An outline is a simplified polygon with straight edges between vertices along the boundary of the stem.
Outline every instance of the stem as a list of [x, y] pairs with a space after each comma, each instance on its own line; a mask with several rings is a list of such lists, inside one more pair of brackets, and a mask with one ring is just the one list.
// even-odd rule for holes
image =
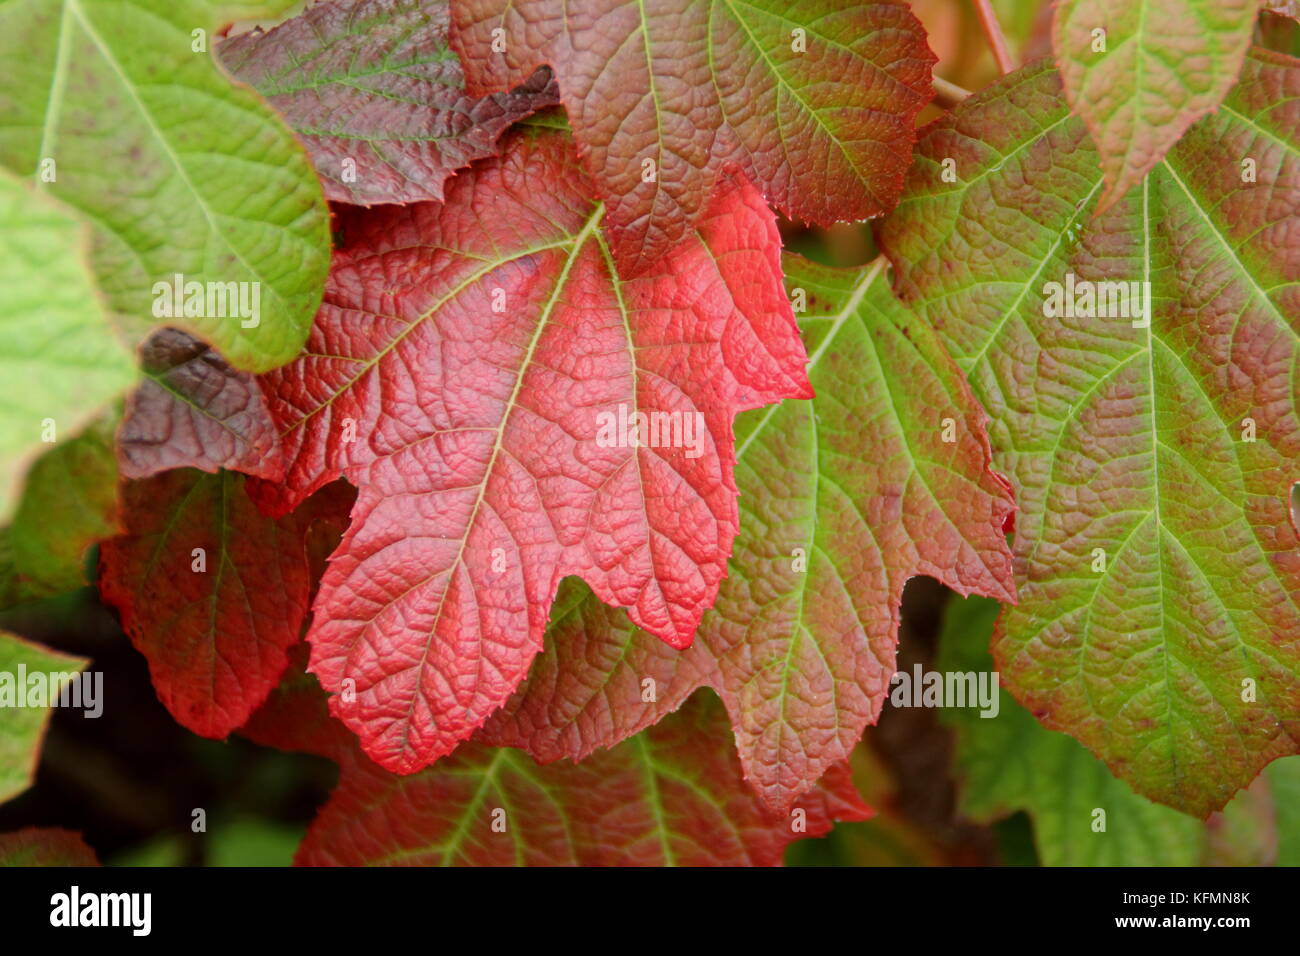
[[982, 27], [1000, 71], [1004, 75], [1014, 71], [1015, 64], [1010, 54], [1006, 40], [991, 5], [991, 0], [974, 0], [974, 5]]
[[973, 94], [971, 92], [936, 75], [932, 79], [935, 95], [934, 103], [946, 109], [951, 109]]

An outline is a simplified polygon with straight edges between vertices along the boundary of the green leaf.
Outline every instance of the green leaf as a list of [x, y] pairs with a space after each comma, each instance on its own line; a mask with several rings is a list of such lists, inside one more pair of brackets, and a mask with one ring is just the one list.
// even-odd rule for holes
[[118, 532], [118, 472], [114, 443], [117, 415], [101, 417], [78, 436], [57, 445], [35, 462], [8, 533], [16, 571], [30, 595], [44, 597], [72, 590], [87, 584], [85, 569], [87, 549]]
[[1279, 837], [1278, 844], [1277, 865], [1300, 866], [1300, 758], [1288, 758], [1274, 762], [1264, 772], [1272, 795]]
[[[1002, 690], [997, 716], [984, 718], [976, 708], [943, 709], [941, 717], [956, 729], [962, 813], [981, 822], [991, 822], [1023, 809], [1033, 817], [1037, 847], [1043, 864], [1076, 866], [1195, 865], [1199, 860], [1201, 823], [1183, 813], [1151, 803], [1113, 776], [1104, 765], [1071, 737], [1044, 728]], [[945, 613], [938, 669], [945, 672], [990, 672], [994, 665], [986, 649], [999, 608], [998, 602], [985, 598], [953, 599]], [[1105, 811], [1105, 832], [1094, 832], [1095, 810]]]
[[1096, 210], [1103, 213], [1149, 173], [1195, 121], [1217, 109], [1236, 79], [1248, 50], [1260, 0], [1063, 0], [1056, 7], [1052, 43], [1070, 105], [1084, 119], [1100, 151], [1106, 184]]
[[217, 867], [279, 867], [292, 865], [296, 849], [303, 839], [304, 827], [292, 827], [267, 821], [250, 819], [221, 822], [211, 828], [207, 842], [207, 865]]
[[[4, 712], [0, 724], [0, 803], [25, 791], [33, 782], [41, 745], [51, 714], [51, 708], [28, 694], [28, 677], [36, 674], [45, 675], [44, 701], [48, 701], [51, 692], [55, 693], [86, 666], [87, 660], [55, 652], [0, 630], [0, 711]], [[59, 675], [53, 680], [48, 679], [50, 674]]]
[[0, 170], [0, 289], [0, 381], [4, 381], [4, 395], [0, 402], [0, 522], [11, 514], [28, 461], [58, 435], [75, 433], [99, 408], [130, 385], [136, 377], [130, 354], [116, 338], [99, 302], [84, 258], [85, 236], [83, 228], [51, 198], [31, 192], [21, 182]]
[[[158, 323], [182, 326], [215, 345], [235, 367], [262, 372], [290, 360], [300, 349], [321, 296], [329, 257], [327, 216], [321, 189], [300, 145], [257, 95], [221, 74], [208, 51], [212, 31], [235, 16], [287, 8], [287, 0], [239, 4], [183, 0], [12, 0], [0, 6], [0, 60], [13, 66], [0, 77], [0, 164], [58, 197], [94, 227], [90, 259], [100, 287], [120, 325], [137, 340]], [[201, 311], [227, 314], [181, 317], [156, 315], [155, 283], [171, 283], [179, 273], [186, 282], [243, 283], [249, 308], [243, 313], [215, 302]], [[259, 298], [255, 326], [252, 305], [253, 289]]]
[[[1292, 486], [1300, 476], [1300, 331], [1300, 243], [1295, 242], [1300, 181], [1300, 62], [1278, 54], [1255, 50], [1219, 113], [1200, 121], [1132, 193], [1101, 216], [1091, 215], [1103, 183], [1083, 124], [1069, 114], [1050, 64], [1029, 66], [974, 97], [923, 133], [905, 198], [879, 234], [898, 271], [899, 288], [938, 328], [990, 415], [995, 465], [1013, 478], [1019, 505], [1015, 547], [1020, 605], [1003, 613], [994, 652], [1011, 692], [1049, 727], [1070, 732], [1143, 795], [1200, 816], [1222, 807], [1271, 760], [1297, 751], [1300, 726], [1300, 544], [1289, 508]], [[1084, 291], [1110, 288], [1107, 309], [1088, 309]], [[1141, 308], [1141, 282], [1150, 280], [1150, 308]], [[1072, 281], [1077, 292], [1066, 311], [1064, 290]]]
[[[1150, 801], [1110, 774], [1105, 765], [1069, 736], [1046, 729], [1004, 692], [996, 716], [985, 718], [974, 708], [949, 708], [940, 717], [957, 732], [956, 768], [961, 781], [961, 813], [986, 824], [1023, 810], [1032, 816], [1038, 853], [1046, 866], [1181, 866], [1273, 863], [1295, 865], [1300, 847], [1300, 813], [1296, 809], [1300, 786], [1300, 757], [1288, 757], [1273, 763], [1255, 783], [1206, 823]], [[952, 599], [944, 613], [938, 667], [943, 672], [989, 672], [994, 663], [986, 650], [1000, 606], [986, 598]], [[1105, 830], [1097, 830], [1098, 810], [1104, 811]]]
[[0, 611], [6, 610], [36, 597], [18, 575], [14, 560], [9, 528], [0, 528]]

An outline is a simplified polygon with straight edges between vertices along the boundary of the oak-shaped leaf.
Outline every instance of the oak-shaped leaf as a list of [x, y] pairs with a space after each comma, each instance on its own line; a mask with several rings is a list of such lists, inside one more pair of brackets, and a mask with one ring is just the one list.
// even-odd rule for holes
[[458, 169], [495, 152], [498, 139], [512, 123], [558, 101], [558, 91], [548, 70], [540, 70], [513, 91], [480, 96], [466, 94], [460, 63], [448, 44], [449, 15], [446, 0], [360, 0], [320, 3], [267, 32], [248, 32], [223, 41], [217, 50], [225, 67], [263, 94], [306, 144], [329, 199], [363, 205], [443, 199], [443, 182]]
[[290, 463], [284, 485], [259, 484], [262, 498], [282, 511], [342, 472], [360, 491], [351, 527], [323, 579], [311, 632], [312, 670], [334, 696], [331, 705], [384, 767], [409, 773], [450, 752], [514, 692], [541, 646], [550, 605], [563, 576], [581, 574], [603, 601], [625, 608], [636, 623], [676, 647], [686, 647], [725, 573], [737, 524], [732, 419], [740, 411], [809, 393], [806, 357], [781, 281], [779, 234], [759, 192], [739, 176], [726, 179], [694, 233], [635, 279], [620, 273], [601, 229], [603, 213], [564, 133], [525, 129], [511, 135], [502, 156], [481, 162], [449, 183], [446, 203], [348, 211], [323, 307], [303, 357], [263, 379]]
[[116, 437], [121, 475], [138, 480], [165, 470], [189, 467], [214, 473], [223, 468], [275, 481], [283, 477], [284, 465], [280, 451], [279, 436], [255, 376], [233, 369], [215, 350], [179, 329], [165, 328], [154, 333], [141, 348], [141, 365], [145, 378], [128, 398], [125, 415]]
[[1300, 738], [1300, 542], [1289, 503], [1300, 465], [1300, 61], [1255, 50], [1219, 112], [1196, 123], [1138, 187], [1100, 216], [1092, 213], [1104, 183], [1085, 127], [1070, 114], [1051, 64], [1037, 63], [1005, 78], [923, 131], [908, 188], [896, 212], [880, 225], [880, 239], [896, 265], [899, 291], [937, 327], [989, 414], [995, 465], [1015, 483], [1019, 508], [1014, 546], [1020, 604], [1003, 612], [995, 640], [996, 661], [1014, 696], [1049, 727], [1073, 734], [1140, 794], [1202, 817], [1221, 806], [1275, 757], [1296, 752]]
[[89, 662], [85, 659], [63, 654], [0, 630], [0, 705], [5, 717], [0, 723], [0, 803], [25, 791], [33, 782], [42, 744], [55, 703], [70, 682], [79, 679], [79, 674]]
[[1247, 52], [1260, 5], [1259, 0], [1063, 0], [1054, 7], [1053, 47], [1067, 98], [1075, 113], [1083, 118], [1098, 148], [1105, 184], [1095, 210], [1102, 214], [1145, 177], [1194, 122], [1217, 109], [1235, 82]]
[[353, 736], [328, 714], [321, 689], [310, 675], [290, 673], [241, 733], [261, 743], [293, 751], [308, 751], [340, 762], [339, 786], [312, 824], [295, 858], [298, 865], [778, 865], [786, 845], [797, 839], [824, 835], [836, 820], [863, 820], [873, 815], [856, 790], [846, 763], [837, 764], [788, 811], [777, 813], [765, 807], [746, 785], [728, 733], [726, 716], [714, 696], [703, 691], [656, 726], [610, 750], [575, 765], [567, 761], [541, 766], [515, 748], [491, 748], [473, 740], [434, 766], [412, 775], [390, 774], [364, 755]]
[[931, 97], [930, 73], [934, 60], [920, 24], [900, 0], [650, 0], [614, 3], [596, 0], [452, 0], [452, 45], [461, 56], [469, 92], [480, 95], [520, 85], [542, 64], [551, 64], [584, 162], [609, 210], [611, 243], [620, 265], [635, 274], [669, 251], [704, 213], [710, 191], [727, 165], [736, 163], [787, 217], [820, 224], [878, 216], [893, 206], [909, 163], [915, 117]]
[[234, 472], [205, 473], [194, 469], [173, 469], [144, 480], [125, 482], [122, 489], [124, 534], [105, 542], [101, 549], [100, 596], [119, 611], [124, 631], [147, 660], [158, 697], [180, 724], [201, 735], [220, 739], [245, 722], [278, 681], [288, 662], [287, 650], [301, 638], [312, 587], [311, 541], [315, 525], [337, 526], [351, 503], [347, 488], [327, 488], [289, 516], [270, 518], [260, 512], [245, 490], [246, 478]]
[[782, 813], [831, 766], [846, 758], [868, 725], [878, 717], [894, 668], [902, 590], [909, 577], [926, 573], [961, 591], [1013, 599], [1011, 556], [1002, 530], [1014, 507], [1005, 481], [991, 472], [984, 414], [933, 331], [893, 299], [882, 260], [857, 269], [833, 269], [787, 254], [786, 281], [810, 355], [808, 372], [818, 397], [746, 413], [737, 422], [737, 481], [740, 490], [741, 526], [728, 576], [691, 649], [676, 653], [630, 623], [625, 615], [600, 603], [579, 582], [568, 582], [553, 613], [546, 648], [521, 690], [484, 726], [483, 740], [526, 748], [539, 759], [581, 758], [637, 732], [677, 708], [700, 684], [715, 687], [727, 706], [745, 774], [770, 808]]

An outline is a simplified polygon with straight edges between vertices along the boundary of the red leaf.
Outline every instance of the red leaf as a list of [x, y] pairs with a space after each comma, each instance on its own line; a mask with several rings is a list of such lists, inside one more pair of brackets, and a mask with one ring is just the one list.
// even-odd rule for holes
[[[580, 574], [603, 601], [625, 607], [637, 625], [683, 648], [718, 591], [737, 526], [732, 419], [737, 412], [789, 397], [809, 397], [804, 351], [781, 284], [779, 236], [759, 192], [739, 177], [725, 180], [695, 233], [635, 280], [617, 273], [600, 226], [603, 211], [562, 133], [514, 134], [503, 154], [452, 180], [446, 203], [351, 212], [307, 352], [298, 361], [263, 378], [291, 462], [284, 487], [262, 484], [258, 492], [282, 511], [342, 472], [361, 490], [350, 529], [322, 582], [312, 633], [312, 669], [333, 694], [332, 709], [362, 737], [368, 753], [389, 769], [412, 772], [451, 751], [511, 695], [540, 647], [550, 605], [562, 576]], [[621, 413], [657, 415], [679, 424], [674, 447], [609, 445]]]
[[300, 865], [760, 865], [778, 865], [788, 842], [827, 833], [835, 820], [863, 820], [873, 815], [853, 786], [846, 764], [840, 764], [788, 814], [766, 812], [744, 782], [722, 708], [712, 695], [697, 695], [678, 712], [635, 739], [581, 763], [540, 767], [519, 751], [469, 744], [439, 765], [412, 776], [394, 776], [353, 751], [343, 757], [339, 786], [310, 828], [295, 860]]
[[118, 462], [123, 477], [139, 479], [173, 468], [192, 467], [211, 472], [224, 468], [279, 481], [284, 469], [277, 433], [254, 377], [231, 368], [213, 349], [187, 333], [174, 329], [161, 329], [141, 349], [141, 366], [147, 378], [129, 397], [125, 416], [118, 432]]
[[[661, 863], [773, 865], [791, 840], [823, 835], [835, 820], [857, 821], [874, 815], [854, 786], [847, 762], [837, 764], [789, 810], [775, 813], [763, 805], [745, 784], [720, 705], [710, 694], [697, 695], [648, 733], [576, 766], [568, 763], [539, 767], [525, 754], [471, 742], [446, 761], [414, 775], [396, 777], [363, 756], [356, 737], [329, 715], [324, 692], [296, 658], [283, 680], [240, 733], [263, 745], [324, 756], [341, 764], [340, 784], [310, 829], [296, 859], [299, 864], [461, 863], [466, 864], [657, 864]], [[504, 833], [492, 828], [496, 808], [506, 809]]]
[[609, 209], [611, 242], [621, 264], [638, 271], [672, 250], [706, 209], [711, 188], [728, 165], [736, 164], [791, 218], [824, 224], [879, 216], [895, 204], [909, 164], [915, 117], [931, 97], [931, 67], [935, 61], [920, 23], [900, 0], [750, 0], [742, 4], [709, 0], [644, 0], [638, 3], [576, 2], [569, 0], [451, 0], [452, 44], [465, 66], [467, 90], [478, 95], [519, 85], [541, 64], [552, 65], [584, 161]]
[[306, 671], [310, 648], [304, 643], [295, 645], [289, 652], [290, 663], [280, 682], [239, 731], [241, 735], [259, 744], [292, 753], [307, 753], [342, 762], [350, 751], [358, 749], [358, 740], [342, 723], [330, 716], [327, 697], [316, 678]]
[[348, 488], [330, 489], [290, 516], [274, 520], [261, 514], [244, 492], [244, 476], [229, 472], [212, 475], [184, 468], [123, 485], [125, 535], [106, 542], [101, 549], [101, 596], [120, 612], [123, 627], [138, 650], [147, 657], [158, 697], [179, 722], [199, 735], [220, 738], [242, 724], [276, 684], [288, 661], [286, 650], [301, 637], [311, 583], [308, 545], [315, 524], [337, 520], [338, 511], [346, 512]]
[[546, 69], [520, 82], [519, 89], [481, 97], [466, 95], [460, 64], [448, 47], [449, 14], [445, 0], [353, 0], [315, 5], [267, 33], [249, 32], [222, 42], [217, 52], [226, 68], [262, 93], [305, 142], [329, 199], [363, 205], [443, 199], [443, 182], [459, 168], [495, 152], [498, 138], [512, 123], [559, 101], [556, 86]]

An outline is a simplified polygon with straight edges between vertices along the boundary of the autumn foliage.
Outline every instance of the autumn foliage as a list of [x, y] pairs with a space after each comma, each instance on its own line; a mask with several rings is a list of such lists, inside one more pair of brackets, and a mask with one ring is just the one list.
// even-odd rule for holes
[[[997, 3], [1021, 65], [970, 94], [942, 76], [960, 40], [947, 6], [898, 0], [330, 0], [286, 19], [266, 0], [258, 27], [196, 0], [81, 0], [67, 17], [22, 0], [0, 7], [0, 54], [24, 49], [63, 90], [58, 112], [31, 76], [0, 80], [14, 133], [0, 138], [0, 277], [21, 293], [0, 310], [0, 356], [27, 368], [4, 415], [0, 607], [23, 607], [89, 582], [145, 660], [160, 702], [190, 732], [316, 755], [339, 765], [338, 785], [297, 850], [298, 864], [780, 864], [787, 844], [875, 814], [859, 790], [875, 765], [855, 749], [891, 702], [907, 581], [926, 575], [966, 599], [949, 601], [936, 660], [950, 672], [997, 673], [1006, 692], [990, 721], [945, 702], [965, 816], [982, 822], [1028, 810], [1042, 862], [1204, 862], [1226, 851], [1201, 821], [1213, 814], [1268, 813], [1285, 855], [1300, 854], [1300, 825], [1281, 810], [1300, 752], [1300, 533], [1292, 500], [1300, 474], [1300, 80], [1296, 23], [1249, 1]], [[29, 785], [48, 714], [0, 729], [0, 799]], [[1091, 821], [1067, 815], [1066, 776], [1118, 821], [1162, 835], [1143, 858], [1119, 836], [1079, 847]], [[71, 833], [0, 837], [0, 854], [38, 861], [89, 854]], [[0, 665], [95, 667], [0, 632]], [[856, 262], [829, 265], [825, 227], [874, 220], [856, 230]], [[882, 818], [895, 820], [889, 788], [868, 783]], [[129, 37], [149, 37], [167, 86]]]

